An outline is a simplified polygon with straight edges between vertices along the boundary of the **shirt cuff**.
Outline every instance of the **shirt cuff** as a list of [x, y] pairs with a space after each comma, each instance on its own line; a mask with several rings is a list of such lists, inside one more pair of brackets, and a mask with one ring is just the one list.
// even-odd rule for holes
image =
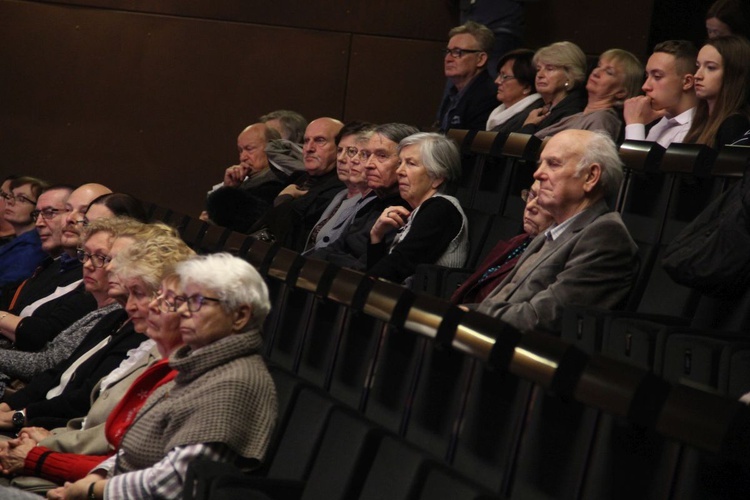
[[625, 130], [625, 140], [645, 140], [646, 135], [645, 132], [645, 124], [635, 123], [637, 124], [632, 124], [626, 125]]

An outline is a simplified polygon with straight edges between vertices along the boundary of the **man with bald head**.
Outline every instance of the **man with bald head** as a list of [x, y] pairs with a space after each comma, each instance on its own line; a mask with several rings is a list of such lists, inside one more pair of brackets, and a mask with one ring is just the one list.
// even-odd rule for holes
[[62, 330], [94, 309], [98, 306], [92, 296], [85, 292], [82, 281], [82, 268], [77, 256], [80, 234], [85, 220], [85, 214], [91, 202], [99, 196], [113, 192], [102, 184], [88, 183], [73, 190], [64, 186], [53, 186], [43, 193], [37, 202], [36, 227], [42, 241], [42, 246], [51, 256], [36, 273], [19, 287], [10, 304], [3, 308], [8, 313], [0, 312], [0, 329], [14, 332], [16, 336], [16, 345], [23, 350], [32, 350], [31, 346], [24, 345], [21, 339], [33, 337], [24, 332], [32, 332], [35, 339], [51, 338]]
[[268, 211], [251, 229], [251, 233], [263, 232], [288, 248], [304, 251], [305, 239], [337, 192], [344, 188], [335, 171], [337, 151], [336, 136], [344, 125], [341, 121], [331, 118], [325, 117], [316, 119], [309, 123], [306, 129], [303, 144], [303, 157], [305, 173], [297, 182], [286, 187], [274, 201], [274, 208]]
[[473, 306], [479, 311], [498, 318], [523, 332], [539, 331], [559, 334], [563, 309], [568, 306], [583, 305], [614, 309], [624, 305], [634, 281], [638, 263], [637, 248], [618, 213], [610, 211], [606, 200], [615, 198], [622, 180], [622, 165], [615, 145], [610, 138], [601, 133], [581, 130], [567, 130], [554, 135], [541, 153], [540, 163], [533, 177], [540, 183], [536, 202], [553, 216], [554, 224], [532, 241], [512, 272], [479, 304]]

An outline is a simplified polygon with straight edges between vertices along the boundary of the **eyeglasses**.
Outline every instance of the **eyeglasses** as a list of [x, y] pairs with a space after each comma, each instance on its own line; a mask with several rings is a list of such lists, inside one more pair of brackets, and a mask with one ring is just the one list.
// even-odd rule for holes
[[176, 312], [178, 306], [174, 302], [174, 295], [173, 298], [173, 302], [169, 302], [166, 297], [164, 292], [160, 292], [154, 299], [156, 301], [159, 308], [162, 312]]
[[521, 191], [521, 198], [524, 202], [528, 202], [534, 200], [537, 196], [537, 194], [527, 189], [525, 189]]
[[339, 155], [343, 152], [345, 152], [347, 157], [351, 159], [358, 155], [359, 150], [355, 147], [350, 146], [345, 148], [339, 147], [337, 151]]
[[324, 146], [328, 143], [328, 139], [324, 137], [320, 136], [317, 136], [312, 138], [306, 137], [304, 139], [304, 145], [306, 146], [311, 142], [312, 142], [316, 145], [314, 146], [320, 147]]
[[473, 53], [478, 53], [485, 52], [482, 50], [474, 49], [450, 48], [446, 48], [442, 50], [445, 56], [450, 54], [452, 57], [460, 59], [466, 54]]
[[33, 204], [34, 206], [37, 202], [36, 200], [32, 200], [24, 195], [15, 195], [11, 193], [0, 192], [0, 196], [5, 199], [9, 203], [16, 203], [14, 202]]
[[220, 299], [216, 298], [206, 297], [198, 294], [187, 297], [185, 296], [178, 296], [174, 297], [174, 309], [175, 311], [180, 308], [183, 304], [187, 304], [187, 308], [189, 312], [198, 312], [207, 301], [215, 302], [220, 303]]
[[91, 254], [86, 252], [82, 249], [77, 249], [77, 259], [84, 265], [90, 258], [93, 267], [98, 268], [102, 268], [112, 260], [111, 256], [106, 256], [98, 254]]
[[43, 219], [48, 220], [54, 219], [58, 213], [67, 212], [66, 210], [60, 209], [46, 208], [42, 210], [35, 210], [31, 212], [31, 216], [34, 221], [41, 215]]
[[504, 83], [509, 80], [515, 79], [516, 77], [512, 75], [507, 75], [503, 73], [499, 73], [498, 78], [499, 82], [496, 82], [500, 84]]

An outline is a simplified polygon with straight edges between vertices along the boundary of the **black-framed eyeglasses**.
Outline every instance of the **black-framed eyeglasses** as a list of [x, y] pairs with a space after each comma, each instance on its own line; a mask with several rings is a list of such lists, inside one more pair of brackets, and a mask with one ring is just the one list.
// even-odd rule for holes
[[351, 146], [345, 148], [339, 147], [337, 151], [339, 155], [343, 152], [345, 152], [347, 157], [351, 159], [358, 155], [359, 151], [359, 149], [355, 147]]
[[15, 195], [11, 193], [0, 192], [0, 196], [1, 196], [9, 203], [15, 203], [17, 202], [22, 203], [26, 203], [35, 205], [37, 202], [36, 200], [32, 200], [26, 196], [22, 194], [18, 195]]
[[474, 49], [450, 48], [446, 48], [442, 50], [446, 57], [449, 53], [452, 57], [460, 59], [463, 55], [471, 53], [478, 53], [485, 52], [482, 50]]
[[98, 268], [102, 268], [112, 260], [111, 256], [106, 256], [98, 254], [92, 254], [87, 252], [83, 249], [77, 249], [77, 258], [83, 265], [90, 259], [93, 267]]
[[521, 191], [521, 198], [524, 202], [528, 202], [534, 200], [537, 196], [537, 194], [528, 189], [525, 189]]
[[509, 80], [511, 80], [517, 78], [513, 75], [508, 75], [503, 73], [499, 73], [497, 80], [499, 80], [498, 84], [499, 83], [504, 83]]
[[35, 220], [41, 215], [43, 219], [48, 220], [54, 219], [57, 215], [57, 214], [62, 212], [66, 212], [66, 210], [62, 209], [46, 208], [42, 210], [35, 210], [31, 212], [31, 217]]
[[205, 303], [209, 301], [218, 303], [222, 302], [218, 298], [206, 297], [198, 294], [187, 297], [185, 296], [178, 296], [174, 297], [174, 305], [175, 311], [180, 308], [183, 304], [187, 304], [187, 308], [189, 312], [198, 312], [202, 307]]

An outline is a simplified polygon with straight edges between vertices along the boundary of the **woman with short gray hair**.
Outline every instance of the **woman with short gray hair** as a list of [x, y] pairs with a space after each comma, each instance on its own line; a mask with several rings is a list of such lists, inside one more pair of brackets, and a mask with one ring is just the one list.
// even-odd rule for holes
[[[367, 257], [368, 274], [397, 282], [408, 282], [419, 264], [436, 264], [448, 267], [461, 267], [465, 262], [468, 251], [468, 225], [466, 217], [457, 199], [444, 194], [447, 183], [457, 179], [460, 174], [460, 157], [456, 144], [441, 134], [429, 133], [419, 133], [407, 137], [400, 142], [398, 149], [400, 164], [397, 170], [400, 197], [412, 208], [395, 205], [385, 209], [372, 227]], [[385, 236], [394, 231], [398, 231], [390, 247], [386, 247]]]

